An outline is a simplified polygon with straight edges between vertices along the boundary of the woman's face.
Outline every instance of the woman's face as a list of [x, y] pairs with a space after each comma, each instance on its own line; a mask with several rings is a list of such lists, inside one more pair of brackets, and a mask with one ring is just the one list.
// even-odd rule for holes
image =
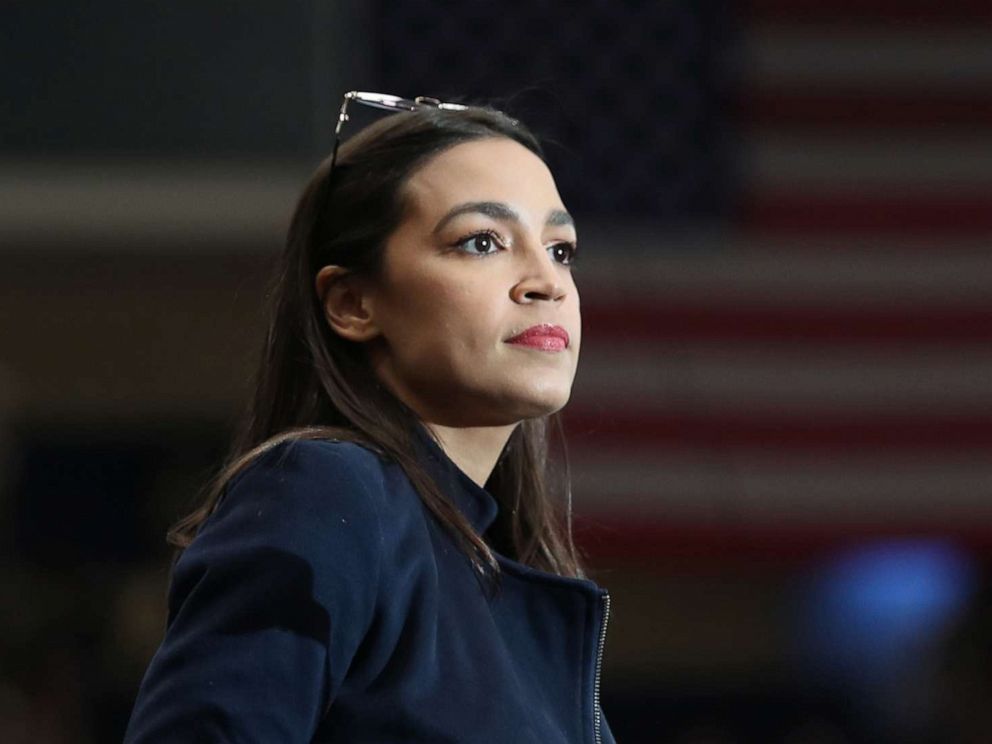
[[[409, 210], [386, 244], [382, 278], [368, 292], [369, 309], [379, 333], [367, 346], [376, 375], [424, 420], [448, 426], [500, 426], [555, 412], [567, 403], [575, 375], [581, 339], [579, 298], [569, 264], [577, 235], [546, 164], [526, 148], [508, 138], [490, 138], [459, 144], [437, 155], [409, 178], [404, 189]], [[510, 344], [509, 339], [540, 323], [558, 326], [568, 334], [567, 345], [537, 338], [537, 345]]]

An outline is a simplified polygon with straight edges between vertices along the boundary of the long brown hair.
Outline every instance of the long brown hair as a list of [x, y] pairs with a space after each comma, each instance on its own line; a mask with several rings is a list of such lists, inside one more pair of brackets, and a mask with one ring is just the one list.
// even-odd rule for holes
[[[223, 497], [229, 480], [261, 455], [284, 441], [299, 439], [330, 439], [354, 441], [399, 464], [428, 508], [464, 550], [479, 574], [498, 578], [499, 569], [490, 548], [416, 460], [412, 432], [419, 422], [415, 413], [387, 389], [370, 370], [363, 345], [338, 336], [328, 325], [313, 280], [324, 265], [340, 265], [359, 275], [379, 276], [386, 240], [401, 222], [404, 206], [401, 187], [413, 172], [436, 154], [461, 142], [490, 137], [508, 137], [544, 159], [541, 145], [524, 125], [489, 107], [472, 107], [462, 111], [428, 109], [390, 115], [364, 128], [341, 146], [329, 179], [329, 158], [316, 169], [298, 202], [269, 294], [269, 324], [256, 375], [254, 396], [236, 434], [226, 461], [204, 489], [203, 504], [170, 528], [168, 542], [177, 547], [176, 558], [187, 547]], [[495, 548], [522, 563], [567, 577], [585, 576], [572, 536], [568, 459], [558, 413], [522, 421], [513, 431], [485, 487], [500, 504], [499, 515], [489, 534]], [[553, 438], [560, 444], [560, 460], [548, 456]]]

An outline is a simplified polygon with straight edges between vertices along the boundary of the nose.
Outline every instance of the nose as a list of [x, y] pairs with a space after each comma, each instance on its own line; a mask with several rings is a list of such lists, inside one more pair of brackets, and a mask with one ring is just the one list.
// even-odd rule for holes
[[529, 246], [524, 252], [526, 257], [521, 263], [521, 276], [511, 290], [511, 297], [515, 302], [526, 303], [541, 300], [559, 301], [565, 297], [567, 290], [560, 267], [550, 256], [547, 249], [538, 242], [533, 247]]

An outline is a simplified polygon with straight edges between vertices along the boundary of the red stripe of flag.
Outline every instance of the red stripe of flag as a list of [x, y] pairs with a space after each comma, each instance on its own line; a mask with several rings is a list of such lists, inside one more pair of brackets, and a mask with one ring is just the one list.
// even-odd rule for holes
[[[752, 299], [735, 301], [726, 291], [704, 301], [632, 301], [620, 304], [585, 303], [583, 311], [583, 331], [586, 337], [600, 336], [612, 343], [664, 343], [675, 341], [772, 342], [828, 344], [832, 343], [880, 345], [926, 343], [967, 343], [992, 341], [992, 301], [964, 303], [908, 301], [904, 303], [864, 307], [844, 307], [840, 297], [837, 305], [791, 303], [771, 295], [766, 305]], [[850, 289], [852, 303], [865, 296], [865, 290]], [[656, 291], [663, 295], [666, 289], [661, 284]]]
[[725, 571], [726, 561], [738, 559], [786, 561], [807, 560], [837, 549], [870, 541], [912, 538], [934, 538], [950, 540], [981, 555], [992, 556], [992, 526], [975, 523], [942, 525], [932, 519], [887, 520], [883, 522], [864, 522], [708, 524], [689, 524], [645, 518], [641, 516], [613, 517], [578, 515], [575, 519], [576, 542], [589, 558], [598, 563], [616, 563], [628, 560], [669, 570], [676, 564], [692, 572]]
[[648, 413], [634, 413], [629, 408], [593, 410], [571, 406], [562, 415], [570, 447], [600, 449], [606, 445], [627, 452], [648, 452], [666, 450], [736, 451], [759, 450], [783, 454], [796, 452], [873, 454], [882, 455], [912, 452], [992, 451], [992, 410], [979, 410], [966, 414], [868, 412], [856, 414], [843, 414], [814, 405], [807, 411], [783, 413], [765, 409], [731, 412], [686, 411], [671, 405], [671, 410], [655, 410]]
[[902, 131], [917, 129], [987, 127], [992, 126], [992, 96], [989, 91], [934, 93], [897, 93], [889, 91], [851, 90], [817, 93], [783, 87], [775, 90], [756, 90], [748, 92], [735, 104], [733, 113], [744, 126], [768, 130], [790, 127], [800, 127], [807, 131], [844, 129], [857, 132], [898, 129]]
[[879, 188], [877, 192], [850, 194], [838, 193], [821, 194], [801, 193], [797, 187], [788, 191], [765, 189], [744, 199], [740, 208], [738, 225], [745, 232], [758, 235], [806, 234], [817, 233], [828, 235], [904, 235], [919, 232], [939, 232], [944, 237], [992, 236], [992, 196], [969, 191], [956, 193], [952, 190], [931, 194], [891, 194], [892, 188]]
[[881, 24], [888, 26], [923, 25], [968, 25], [992, 20], [992, 4], [985, 0], [890, 0], [749, 0], [744, 11], [749, 21], [820, 24], [829, 23], [850, 25]]

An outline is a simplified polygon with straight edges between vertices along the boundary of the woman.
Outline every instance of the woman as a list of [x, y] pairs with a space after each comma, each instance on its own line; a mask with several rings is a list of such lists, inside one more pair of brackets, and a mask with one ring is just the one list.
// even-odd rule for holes
[[571, 535], [567, 473], [556, 481], [548, 469], [547, 434], [569, 397], [580, 346], [579, 300], [571, 272], [577, 234], [533, 135], [521, 124], [490, 108], [418, 105], [373, 123], [358, 133], [316, 171], [297, 206], [272, 297], [274, 307], [251, 410], [227, 465], [215, 480], [204, 505], [176, 526], [169, 536], [182, 552], [174, 566], [165, 638], [146, 672], [127, 731], [126, 742], [601, 742], [614, 741], [599, 706], [599, 680], [609, 604], [608, 594], [584, 577]]

